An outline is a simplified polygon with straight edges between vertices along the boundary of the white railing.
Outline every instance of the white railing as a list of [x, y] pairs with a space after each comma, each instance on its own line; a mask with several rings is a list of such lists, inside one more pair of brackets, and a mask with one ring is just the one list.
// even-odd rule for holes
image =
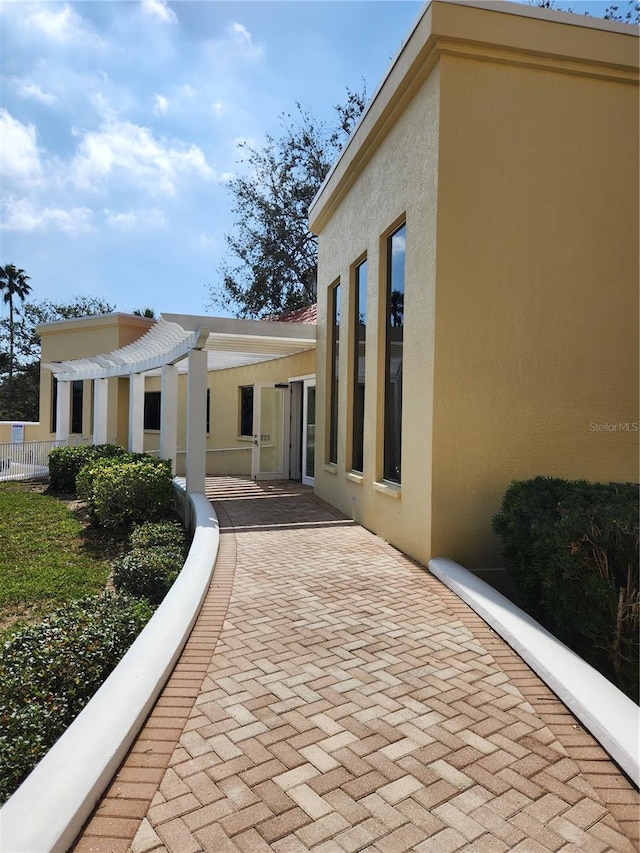
[[15, 480], [26, 480], [44, 477], [48, 475], [48, 459], [50, 451], [54, 448], [67, 445], [74, 446], [93, 443], [91, 439], [78, 436], [72, 436], [67, 440], [58, 441], [54, 440], [0, 443], [0, 481]]

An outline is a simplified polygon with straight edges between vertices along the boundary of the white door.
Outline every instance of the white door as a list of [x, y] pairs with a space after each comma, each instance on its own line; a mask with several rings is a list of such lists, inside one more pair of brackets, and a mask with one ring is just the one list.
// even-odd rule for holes
[[252, 479], [288, 479], [289, 475], [288, 433], [289, 429], [288, 406], [288, 384], [278, 385], [274, 383], [260, 382], [254, 384], [253, 405]]
[[316, 382], [315, 378], [304, 380], [303, 393], [303, 425], [302, 448], [302, 482], [310, 486], [314, 486], [315, 466], [315, 442]]

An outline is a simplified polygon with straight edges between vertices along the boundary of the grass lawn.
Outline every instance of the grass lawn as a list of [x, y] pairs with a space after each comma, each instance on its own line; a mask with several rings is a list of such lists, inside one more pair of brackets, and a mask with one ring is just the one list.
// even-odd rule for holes
[[0, 483], [0, 631], [21, 620], [32, 620], [68, 601], [100, 592], [105, 587], [110, 571], [110, 563], [104, 559], [104, 550], [87, 538], [82, 522], [76, 512], [60, 501], [39, 491], [28, 484], [16, 482]]

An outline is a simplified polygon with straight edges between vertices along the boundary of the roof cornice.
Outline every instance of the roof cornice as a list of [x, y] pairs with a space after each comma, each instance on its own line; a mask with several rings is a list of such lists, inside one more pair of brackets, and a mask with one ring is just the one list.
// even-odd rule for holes
[[442, 56], [461, 56], [474, 59], [543, 69], [563, 73], [613, 80], [638, 86], [638, 42], [640, 27], [508, 2], [463, 2], [459, 0], [432, 0], [421, 13], [359, 121], [341, 154], [332, 167], [310, 206], [309, 225], [313, 233], [320, 233], [333, 213], [418, 89], [432, 72]]

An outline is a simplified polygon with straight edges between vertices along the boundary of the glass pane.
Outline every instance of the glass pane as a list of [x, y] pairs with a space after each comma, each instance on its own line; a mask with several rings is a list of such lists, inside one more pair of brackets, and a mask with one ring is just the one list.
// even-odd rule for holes
[[315, 433], [315, 395], [316, 391], [315, 387], [307, 387], [306, 391], [307, 397], [306, 422], [306, 452], [305, 477], [314, 478]]
[[253, 386], [240, 386], [240, 436], [253, 436]]
[[283, 473], [283, 388], [262, 388], [260, 400], [260, 473], [264, 474], [273, 473]]
[[403, 344], [405, 272], [406, 234], [406, 226], [403, 225], [387, 239], [387, 321], [386, 344], [385, 409], [384, 477], [389, 480], [401, 483], [402, 404]]
[[356, 310], [354, 320], [354, 367], [353, 414], [352, 447], [352, 469], [359, 472], [363, 471], [364, 400], [365, 396], [366, 321], [367, 271], [366, 260], [355, 269], [355, 306]]
[[330, 381], [331, 392], [329, 434], [329, 463], [337, 463], [338, 419], [339, 375], [340, 302], [340, 284], [338, 283], [330, 289], [331, 310], [331, 372]]

